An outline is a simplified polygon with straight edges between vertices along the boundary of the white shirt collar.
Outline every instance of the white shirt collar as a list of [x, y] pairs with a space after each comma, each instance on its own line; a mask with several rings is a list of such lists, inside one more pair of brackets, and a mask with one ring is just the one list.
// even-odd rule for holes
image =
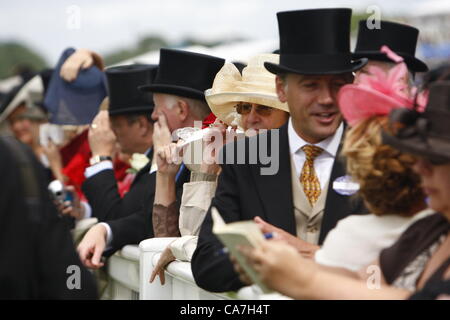
[[[327, 138], [314, 145], [321, 148], [333, 157], [335, 157], [343, 134], [344, 129], [343, 122], [339, 126], [334, 135]], [[288, 136], [290, 149], [290, 153], [293, 154], [297, 153], [304, 145], [310, 144], [302, 139], [294, 130], [291, 116], [288, 121]]]

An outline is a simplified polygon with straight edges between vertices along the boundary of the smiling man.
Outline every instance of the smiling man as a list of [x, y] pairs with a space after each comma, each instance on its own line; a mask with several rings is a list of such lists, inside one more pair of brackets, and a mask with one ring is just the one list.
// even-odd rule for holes
[[[348, 188], [351, 184], [345, 183], [345, 165], [338, 160], [344, 127], [337, 103], [337, 95], [340, 87], [353, 81], [353, 73], [367, 64], [367, 59], [352, 61], [350, 50], [350, 27], [351, 9], [317, 9], [285, 12], [278, 13], [280, 40], [280, 64], [265, 62], [265, 68], [276, 75], [276, 91], [281, 102], [287, 102], [291, 116], [287, 124], [280, 128], [279, 135], [272, 131], [267, 136], [269, 143], [279, 143], [279, 171], [273, 175], [262, 175], [260, 169], [265, 166], [262, 161], [252, 164], [223, 165], [216, 193], [211, 205], [217, 208], [226, 222], [255, 219], [264, 232], [275, 232], [279, 238], [291, 244], [305, 256], [312, 257], [330, 230], [345, 216], [366, 212], [361, 201], [350, 201]], [[210, 291], [225, 291], [236, 290], [248, 283], [243, 275], [235, 272], [227, 255], [217, 255], [222, 245], [212, 231], [211, 208], [201, 228], [198, 244], [192, 260], [192, 271], [198, 286]], [[332, 183], [342, 181], [339, 189]], [[258, 136], [246, 140], [259, 139]]]

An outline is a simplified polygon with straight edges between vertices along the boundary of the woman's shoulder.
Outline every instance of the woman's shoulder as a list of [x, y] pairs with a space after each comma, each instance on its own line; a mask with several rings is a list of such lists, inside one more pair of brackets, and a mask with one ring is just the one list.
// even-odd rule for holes
[[412, 223], [409, 227], [392, 246], [383, 250], [380, 255], [380, 265], [384, 275], [389, 284], [391, 283], [405, 267], [421, 253], [428, 248], [438, 240], [440, 236], [450, 230], [450, 223], [441, 213], [433, 213], [422, 218]]

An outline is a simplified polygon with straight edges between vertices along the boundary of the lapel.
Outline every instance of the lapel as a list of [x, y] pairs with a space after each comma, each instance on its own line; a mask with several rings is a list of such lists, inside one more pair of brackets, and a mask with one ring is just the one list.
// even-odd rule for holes
[[268, 138], [269, 149], [271, 143], [279, 143], [279, 168], [277, 173], [273, 175], [261, 175], [260, 169], [264, 166], [259, 163], [255, 165], [250, 165], [255, 186], [265, 213], [255, 213], [261, 215], [266, 221], [295, 235], [296, 233], [296, 227], [293, 206], [291, 179], [291, 172], [290, 155], [287, 128], [286, 124], [279, 129], [279, 141], [272, 140], [272, 130], [269, 131]]
[[149, 174], [149, 173], [151, 166], [153, 154], [153, 148], [150, 148], [150, 151], [145, 155], [149, 158], [149, 162], [138, 172], [137, 172], [136, 176], [133, 180], [131, 187], [139, 180], [141, 176], [146, 173]]

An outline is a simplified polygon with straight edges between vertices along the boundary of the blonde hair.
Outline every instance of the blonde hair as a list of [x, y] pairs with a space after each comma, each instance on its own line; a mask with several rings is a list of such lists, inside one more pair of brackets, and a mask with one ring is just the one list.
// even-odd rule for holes
[[402, 216], [410, 216], [415, 213], [413, 209], [424, 203], [425, 196], [420, 185], [420, 178], [412, 169], [415, 159], [412, 155], [405, 154], [381, 142], [381, 129], [387, 126], [387, 117], [374, 116], [359, 123], [347, 131], [342, 153], [346, 156], [348, 173], [360, 184], [359, 193], [364, 199], [369, 210], [376, 215], [396, 214]]

